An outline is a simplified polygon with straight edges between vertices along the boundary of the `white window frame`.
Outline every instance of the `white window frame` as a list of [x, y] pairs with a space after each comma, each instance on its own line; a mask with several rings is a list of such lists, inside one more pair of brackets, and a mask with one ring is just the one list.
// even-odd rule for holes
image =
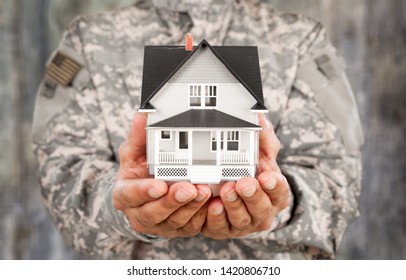
[[[226, 131], [221, 131], [220, 136], [220, 152], [227, 152], [234, 153], [232, 152], [239, 153], [241, 149], [241, 131], [239, 130], [230, 130]], [[217, 149], [213, 151], [213, 142], [217, 142], [217, 136], [216, 131], [211, 131], [210, 136], [210, 151], [213, 152], [217, 152]], [[238, 150], [228, 150], [228, 142], [237, 142], [238, 148]], [[237, 133], [238, 135], [238, 140], [228, 140], [228, 133]], [[221, 145], [223, 146], [221, 150]], [[216, 148], [218, 148], [217, 145]]]
[[[160, 137], [161, 140], [166, 141], [171, 141], [172, 139], [172, 131], [168, 130], [161, 130]], [[169, 138], [165, 138], [161, 137], [164, 135], [161, 135], [165, 132], [169, 132]]]
[[[215, 153], [215, 151], [216, 153], [218, 148], [217, 146], [217, 131], [211, 131], [210, 136], [210, 151]], [[221, 131], [220, 134], [220, 152], [224, 150], [222, 148], [221, 150], [221, 146], [222, 144], [224, 149], [224, 146], [223, 140], [224, 136], [223, 131]], [[215, 142], [216, 144], [216, 150], [213, 150], [213, 142]]]
[[[177, 131], [176, 134], [177, 134], [176, 149], [178, 151], [185, 151], [189, 150], [190, 146], [189, 139], [189, 133], [190, 133], [192, 132], [187, 130], [183, 130], [181, 131]], [[180, 148], [180, 135], [182, 132], [185, 133], [187, 133], [188, 144], [188, 148]]]
[[[227, 152], [240, 152], [241, 142], [241, 131], [237, 130], [232, 130], [228, 131], [224, 131], [227, 132], [227, 135], [224, 135], [227, 137], [224, 137], [224, 147]], [[237, 142], [238, 148], [237, 150], [228, 150], [228, 143], [230, 142]], [[230, 132], [232, 136], [234, 132], [234, 136], [235, 137], [231, 136], [233, 138], [237, 138], [236, 134], [237, 136], [238, 134], [238, 138], [237, 140], [233, 139], [229, 140], [228, 138]]]
[[[198, 109], [217, 109], [218, 107], [218, 86], [217, 84], [205, 83], [197, 83], [193, 84], [188, 84], [188, 104], [189, 108]], [[206, 106], [206, 98], [216, 98], [216, 105], [214, 106]], [[191, 103], [191, 98], [197, 98], [195, 97], [200, 98], [200, 106], [192, 106]]]

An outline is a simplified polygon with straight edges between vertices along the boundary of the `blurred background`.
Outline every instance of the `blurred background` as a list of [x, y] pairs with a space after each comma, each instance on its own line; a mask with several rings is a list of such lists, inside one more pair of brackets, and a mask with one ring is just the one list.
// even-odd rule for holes
[[[322, 22], [328, 31], [330, 39], [348, 63], [347, 73], [354, 90], [363, 124], [366, 142], [363, 148], [363, 188], [361, 200], [361, 217], [349, 227], [338, 255], [339, 259], [406, 259], [406, 65], [406, 0], [339, 0], [269, 0], [277, 9], [305, 14]], [[77, 254], [67, 247], [59, 233], [51, 222], [50, 218], [42, 203], [36, 176], [36, 163], [30, 148], [31, 122], [36, 91], [43, 76], [46, 61], [60, 40], [65, 26], [79, 14], [91, 14], [131, 4], [132, 0], [0, 0], [0, 259], [81, 259], [86, 257]]]

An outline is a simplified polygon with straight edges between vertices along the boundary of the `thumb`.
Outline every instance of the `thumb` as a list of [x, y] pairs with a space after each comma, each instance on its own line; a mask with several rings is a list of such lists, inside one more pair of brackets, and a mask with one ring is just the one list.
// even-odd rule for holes
[[141, 159], [145, 159], [146, 150], [146, 115], [141, 114], [137, 112], [134, 116], [127, 140], [120, 146], [119, 153], [120, 162], [122, 163], [127, 162], [131, 162], [138, 161]]
[[272, 125], [270, 121], [266, 119], [265, 115], [263, 114], [259, 117], [259, 122], [260, 126], [264, 129], [259, 132], [259, 141], [260, 151], [261, 155], [272, 160], [276, 160], [277, 155], [280, 149], [280, 142], [275, 133]]
[[141, 148], [145, 148], [146, 142], [146, 120], [147, 116], [146, 114], [136, 113], [133, 119], [131, 128], [128, 137], [129, 142], [132, 147], [136, 148], [140, 147]]

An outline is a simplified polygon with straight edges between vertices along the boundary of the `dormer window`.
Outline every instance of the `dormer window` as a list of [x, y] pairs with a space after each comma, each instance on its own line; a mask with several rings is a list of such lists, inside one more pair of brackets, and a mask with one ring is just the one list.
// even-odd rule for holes
[[217, 106], [217, 85], [209, 84], [190, 84], [189, 87], [189, 106], [192, 108], [204, 108], [202, 109], [216, 108]]

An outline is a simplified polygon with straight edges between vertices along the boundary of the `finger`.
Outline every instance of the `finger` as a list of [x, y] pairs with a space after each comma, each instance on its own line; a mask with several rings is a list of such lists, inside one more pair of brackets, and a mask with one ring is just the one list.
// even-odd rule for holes
[[132, 179], [130, 180], [118, 180], [115, 187], [113, 191], [113, 203], [116, 208], [120, 210], [127, 208], [133, 208], [138, 207], [148, 202], [158, 199], [164, 195], [168, 192], [168, 187], [163, 181], [151, 179]]
[[251, 217], [243, 201], [238, 194], [235, 188], [235, 182], [227, 182], [221, 187], [220, 192], [220, 196], [224, 204], [226, 211], [228, 220], [231, 225], [234, 229], [238, 231], [242, 231], [246, 229], [251, 223]]
[[215, 197], [209, 202], [206, 221], [205, 225], [202, 231], [205, 236], [210, 237], [214, 239], [222, 239], [227, 238], [230, 229], [230, 225], [227, 219], [225, 209], [223, 203], [219, 197]]
[[262, 156], [267, 158], [271, 160], [275, 160], [280, 149], [280, 142], [275, 133], [272, 125], [270, 121], [265, 118], [265, 115], [262, 114], [259, 119], [259, 122], [260, 126], [264, 129], [259, 132], [259, 141], [260, 153]]
[[290, 188], [285, 176], [277, 172], [268, 171], [260, 174], [258, 180], [264, 191], [267, 193], [271, 200], [272, 204], [276, 207], [281, 210], [289, 206], [290, 192]]
[[267, 228], [270, 226], [270, 220], [272, 212], [272, 206], [271, 201], [267, 194], [263, 191], [259, 183], [256, 179], [251, 177], [247, 177], [239, 180], [236, 184], [236, 190], [242, 199], [248, 211], [251, 216], [252, 221], [251, 225]]
[[170, 187], [168, 193], [160, 199], [147, 203], [136, 209], [132, 209], [127, 213], [127, 217], [128, 216], [134, 215], [141, 224], [145, 226], [155, 226], [159, 224], [165, 220], [173, 213], [181, 207], [194, 199], [197, 195], [197, 191], [195, 186], [187, 182], [178, 182]]
[[185, 224], [182, 228], [178, 229], [178, 233], [180, 233], [182, 237], [191, 237], [196, 235], [200, 233], [204, 224], [206, 220], [208, 205], [206, 202], [191, 218], [186, 225]]
[[[189, 221], [199, 210], [207, 201], [211, 195], [211, 191], [208, 185], [196, 185], [197, 192], [197, 196], [190, 202], [184, 205], [178, 209], [166, 219], [163, 223], [166, 228], [170, 230], [180, 229], [186, 225]], [[187, 230], [193, 231], [194, 228], [187, 228], [183, 231], [189, 231]]]
[[130, 162], [139, 160], [140, 158], [145, 159], [146, 147], [146, 130], [145, 132], [146, 124], [146, 116], [136, 112], [133, 119], [131, 128], [129, 132], [127, 140], [120, 147], [119, 152], [120, 164], [125, 162], [130, 161]]

